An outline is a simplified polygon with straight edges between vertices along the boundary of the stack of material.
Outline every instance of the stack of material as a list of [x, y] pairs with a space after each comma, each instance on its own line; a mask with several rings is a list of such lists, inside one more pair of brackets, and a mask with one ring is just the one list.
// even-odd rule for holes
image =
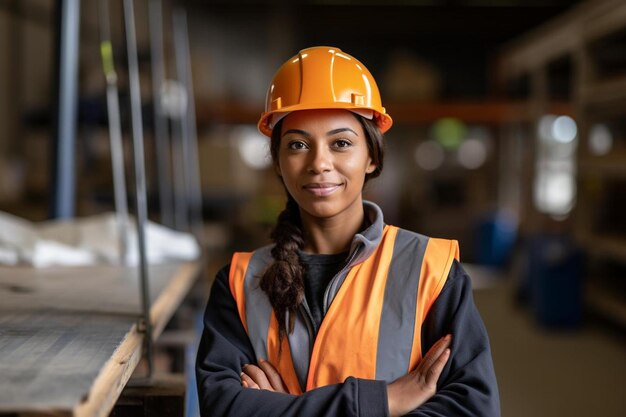
[[[0, 212], [0, 264], [9, 265], [30, 265], [36, 267], [46, 267], [56, 265], [79, 266], [113, 263], [121, 263], [123, 258], [120, 247], [120, 239], [115, 214], [110, 213], [68, 221], [53, 221], [36, 224], [7, 213]], [[149, 263], [155, 264], [173, 260], [194, 260], [200, 255], [200, 247], [192, 235], [175, 231], [149, 221], [146, 226], [147, 258]], [[138, 265], [139, 257], [135, 222], [131, 221], [127, 230], [128, 238], [128, 246], [125, 263], [129, 265]]]

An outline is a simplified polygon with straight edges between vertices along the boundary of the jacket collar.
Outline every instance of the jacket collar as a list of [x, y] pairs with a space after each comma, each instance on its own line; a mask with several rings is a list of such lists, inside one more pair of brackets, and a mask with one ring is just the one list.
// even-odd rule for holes
[[355, 265], [364, 261], [373, 253], [380, 243], [382, 239], [383, 231], [385, 225], [382, 211], [379, 206], [369, 201], [363, 200], [365, 218], [365, 222], [369, 225], [362, 231], [356, 234], [352, 240], [349, 258], [350, 260], [349, 266]]

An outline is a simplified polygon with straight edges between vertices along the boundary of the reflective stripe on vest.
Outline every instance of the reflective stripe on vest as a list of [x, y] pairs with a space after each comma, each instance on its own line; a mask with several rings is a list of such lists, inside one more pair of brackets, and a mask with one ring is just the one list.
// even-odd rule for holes
[[[261, 276], [272, 260], [269, 246], [251, 253], [235, 253], [230, 270], [230, 287], [237, 304], [240, 317], [253, 346], [257, 359], [266, 359], [277, 368], [290, 392], [296, 394], [322, 386], [342, 382], [349, 376], [360, 378], [392, 381], [414, 369], [421, 358], [421, 326], [429, 310], [443, 288], [454, 259], [458, 259], [458, 245], [456, 241], [430, 238], [392, 226], [385, 226], [381, 243], [366, 260], [351, 267], [324, 317], [308, 358], [309, 342], [302, 320], [296, 320], [295, 337], [283, 338], [281, 352], [279, 356], [277, 321], [268, 299], [259, 286]], [[298, 378], [294, 363], [301, 367], [305, 365], [306, 384]]]

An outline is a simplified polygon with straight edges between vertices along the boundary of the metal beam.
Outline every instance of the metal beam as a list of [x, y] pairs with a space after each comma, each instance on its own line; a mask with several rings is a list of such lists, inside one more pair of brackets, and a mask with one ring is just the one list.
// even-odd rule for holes
[[161, 223], [170, 228], [174, 227], [173, 200], [171, 172], [171, 163], [168, 157], [170, 153], [170, 141], [168, 129], [168, 122], [163, 111], [162, 102], [162, 90], [165, 77], [162, 14], [162, 0], [149, 0], [149, 18], [152, 76], [152, 91], [154, 115], [154, 135], [160, 207]]
[[58, 4], [57, 35], [57, 75], [55, 84], [56, 96], [56, 105], [54, 117], [53, 156], [51, 182], [51, 194], [50, 217], [55, 218], [73, 218], [75, 213], [75, 150], [77, 119], [78, 76], [79, 35], [80, 19], [80, 0], [60, 0]]
[[138, 63], [133, 0], [124, 0], [124, 16], [128, 57], [128, 67], [131, 107], [131, 119], [133, 142], [136, 191], [136, 213], [138, 244], [141, 299], [142, 304], [143, 318], [140, 322], [140, 328], [145, 334], [144, 345], [148, 368], [148, 379], [152, 376], [153, 367], [152, 342], [152, 324], [150, 320], [150, 307], [148, 267], [147, 263], [145, 229], [147, 221], [147, 205], [143, 137], [143, 133]]

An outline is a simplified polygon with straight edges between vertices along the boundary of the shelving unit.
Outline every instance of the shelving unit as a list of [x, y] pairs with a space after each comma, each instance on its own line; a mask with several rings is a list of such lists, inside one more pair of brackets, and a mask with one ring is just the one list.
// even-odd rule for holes
[[[550, 81], [546, 79], [547, 68], [558, 60], [569, 59], [572, 63], [570, 88], [570, 98], [578, 128], [577, 167], [577, 201], [572, 222], [564, 232], [572, 234], [588, 255], [586, 274], [585, 299], [587, 306], [626, 328], [626, 295], [624, 291], [626, 279], [626, 221], [623, 215], [626, 211], [626, 3], [620, 0], [598, 0], [582, 3], [563, 15], [521, 38], [504, 51], [499, 62], [499, 77], [503, 83], [509, 83], [524, 76], [542, 80], [531, 94], [530, 101], [540, 103], [549, 97]], [[592, 127], [602, 123], [612, 135], [612, 149], [605, 154], [592, 151]], [[547, 113], [544, 105], [541, 113]]]
[[[460, 119], [467, 123], [480, 123], [496, 125], [530, 119], [530, 110], [525, 102], [517, 99], [511, 100], [479, 100], [435, 101], [413, 102], [409, 101], [397, 102], [385, 102], [388, 112], [393, 115], [394, 123], [406, 126], [429, 124], [443, 117], [452, 117]], [[197, 117], [200, 128], [215, 122], [231, 124], [248, 123], [256, 123], [263, 105], [253, 105], [234, 102], [230, 103], [199, 100]], [[547, 104], [549, 111], [556, 113], [572, 115], [573, 111], [571, 104], [562, 100], [554, 100]]]

